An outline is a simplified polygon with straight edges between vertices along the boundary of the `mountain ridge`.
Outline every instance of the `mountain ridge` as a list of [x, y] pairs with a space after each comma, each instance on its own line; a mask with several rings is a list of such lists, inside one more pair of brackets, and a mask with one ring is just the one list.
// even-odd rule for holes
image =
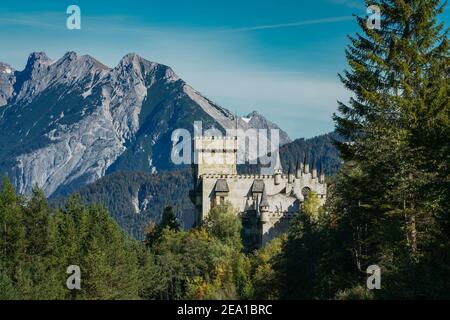
[[[47, 195], [66, 194], [98, 179], [109, 173], [122, 170], [149, 171], [173, 169], [170, 159], [171, 134], [174, 129], [183, 128], [192, 132], [193, 121], [203, 121], [203, 129], [215, 128], [223, 132], [236, 126], [246, 130], [250, 128], [267, 129], [279, 127], [261, 116], [250, 124], [203, 96], [183, 80], [168, 66], [147, 60], [133, 53], [125, 55], [114, 68], [109, 68], [91, 56], [68, 52], [58, 60], [52, 60], [43, 52], [31, 53], [23, 71], [15, 70], [5, 63], [0, 64], [0, 129], [3, 134], [0, 140], [3, 147], [0, 151], [0, 172], [6, 172], [20, 193], [28, 194], [34, 185], [41, 187]], [[283, 143], [291, 142], [289, 136], [282, 131]]]

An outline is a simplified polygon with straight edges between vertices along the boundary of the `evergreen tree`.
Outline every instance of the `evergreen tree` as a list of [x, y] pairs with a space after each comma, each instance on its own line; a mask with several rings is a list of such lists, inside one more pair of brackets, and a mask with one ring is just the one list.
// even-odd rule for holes
[[32, 196], [25, 211], [24, 220], [26, 227], [26, 237], [28, 245], [27, 252], [31, 255], [47, 251], [48, 242], [48, 223], [50, 211], [47, 200], [44, 194], [41, 190], [34, 188], [32, 191]]
[[162, 229], [168, 228], [168, 229], [177, 231], [180, 230], [180, 226], [178, 222], [172, 206], [166, 206], [162, 214], [162, 217], [160, 225]]
[[317, 281], [317, 269], [318, 259], [321, 253], [320, 242], [320, 234], [316, 222], [312, 220], [310, 216], [305, 214], [298, 214], [291, 220], [287, 240], [283, 248], [283, 253], [276, 259], [275, 266], [278, 285], [280, 289], [280, 298], [285, 299], [311, 299], [315, 297], [315, 284]]
[[160, 239], [163, 232], [166, 229], [174, 231], [180, 231], [180, 226], [174, 213], [172, 206], [166, 206], [162, 214], [162, 218], [160, 224], [157, 225], [152, 222], [146, 226], [146, 231], [145, 242], [147, 246], [151, 247]]
[[[448, 194], [448, 150], [435, 143], [445, 141], [444, 133], [448, 133], [448, 47], [447, 30], [436, 20], [443, 8], [439, 0], [424, 1], [420, 0], [402, 1], [369, 1], [381, 8], [381, 30], [368, 29], [365, 18], [357, 18], [363, 33], [350, 38], [351, 44], [345, 52], [350, 68], [340, 77], [345, 86], [355, 94], [348, 104], [339, 103], [339, 115], [334, 116], [338, 132], [352, 143], [338, 143], [338, 145], [347, 167], [341, 186], [354, 189], [352, 194], [342, 188], [337, 191], [348, 196], [337, 196], [336, 208], [349, 216], [342, 218], [351, 233], [350, 247], [357, 270], [362, 271], [370, 264], [379, 264], [387, 275], [397, 279], [396, 284], [399, 288], [390, 287], [380, 293], [395, 296], [413, 297], [424, 288], [407, 286], [418, 279], [413, 266], [422, 264], [435, 235], [444, 222], [443, 193]], [[425, 133], [421, 126], [428, 123], [429, 132]], [[427, 190], [435, 190], [430, 195]], [[353, 279], [358, 280], [358, 272]], [[440, 164], [437, 172], [435, 165]]]
[[[21, 271], [26, 255], [26, 232], [23, 214], [23, 200], [21, 197], [17, 196], [13, 187], [7, 178], [3, 178], [3, 189], [0, 195], [0, 252], [1, 256], [0, 261], [4, 271], [10, 280], [14, 282], [23, 280]], [[24, 285], [21, 281], [20, 286]]]
[[[151, 256], [144, 246], [125, 235], [105, 209], [99, 206], [84, 206], [78, 196], [71, 197], [65, 210], [57, 209], [51, 210], [41, 190], [35, 188], [30, 199], [26, 201], [21, 197], [17, 196], [11, 184], [5, 179], [0, 195], [0, 276], [0, 297], [6, 299], [134, 299], [144, 297], [146, 280], [152, 270]], [[69, 265], [78, 265], [81, 270], [81, 291], [70, 291], [66, 286], [67, 275], [66, 270]]]

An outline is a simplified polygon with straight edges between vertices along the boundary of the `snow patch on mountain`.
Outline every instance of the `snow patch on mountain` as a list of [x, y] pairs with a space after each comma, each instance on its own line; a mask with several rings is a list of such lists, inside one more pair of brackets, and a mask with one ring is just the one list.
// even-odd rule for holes
[[10, 65], [0, 62], [0, 107], [7, 104], [8, 100], [10, 100], [14, 94], [13, 89], [14, 91], [13, 85], [14, 87], [15, 81], [14, 70]]

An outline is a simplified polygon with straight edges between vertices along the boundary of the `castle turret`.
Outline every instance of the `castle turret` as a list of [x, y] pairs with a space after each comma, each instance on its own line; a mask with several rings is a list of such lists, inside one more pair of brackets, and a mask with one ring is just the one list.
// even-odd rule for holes
[[300, 179], [301, 177], [302, 172], [302, 168], [301, 164], [299, 160], [297, 160], [296, 168], [296, 172], [295, 175], [297, 179]]
[[291, 165], [289, 166], [288, 177], [288, 183], [293, 183], [295, 179], [295, 176]]
[[304, 161], [303, 166], [303, 170], [305, 174], [308, 174], [309, 172], [309, 159], [307, 153], [305, 153]]
[[193, 165], [194, 177], [198, 178], [204, 174], [223, 174], [227, 175], [232, 174], [237, 174], [237, 168], [236, 170], [237, 160], [238, 142], [237, 137], [227, 136], [220, 137], [212, 136], [210, 137], [194, 137], [193, 142], [194, 160]]
[[206, 175], [219, 174], [225, 177], [229, 175], [236, 175], [238, 143], [237, 137], [227, 136], [217, 137], [219, 136], [201, 136], [193, 138], [193, 147], [194, 159], [192, 166], [194, 185], [194, 189], [188, 193], [195, 206], [198, 224], [209, 214], [210, 205], [205, 205], [211, 202], [210, 200], [206, 201], [206, 193], [210, 194], [212, 190], [215, 195], [213, 201], [218, 204], [226, 201], [229, 192], [226, 180], [209, 185], [216, 190], [205, 189], [204, 178]]
[[324, 183], [325, 181], [325, 176], [323, 168], [323, 164], [321, 164], [319, 174], [319, 181], [320, 183]]
[[260, 216], [261, 222], [264, 223], [268, 222], [269, 219], [268, 218], [269, 207], [269, 203], [267, 195], [265, 188], [264, 188], [259, 206]]
[[276, 152], [277, 152], [276, 158], [274, 166], [274, 173], [275, 185], [279, 185], [281, 183], [282, 169], [279, 153], [278, 149]]
[[214, 190], [215, 200], [216, 204], [221, 205], [225, 204], [225, 202], [227, 199], [229, 192], [229, 188], [226, 179], [218, 179], [215, 186]]
[[315, 162], [313, 159], [311, 171], [313, 180], [314, 179], [317, 178], [317, 171], [315, 166]]

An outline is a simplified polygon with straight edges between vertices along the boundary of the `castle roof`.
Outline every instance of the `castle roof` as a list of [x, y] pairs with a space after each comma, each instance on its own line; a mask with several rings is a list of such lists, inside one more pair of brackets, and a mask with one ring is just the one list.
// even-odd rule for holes
[[275, 172], [278, 171], [282, 172], [282, 167], [280, 157], [279, 150], [277, 150], [276, 153], [276, 158], [274, 166], [274, 170]]
[[227, 183], [226, 179], [218, 179], [216, 183], [214, 191], [217, 192], [229, 192], [228, 184]]
[[255, 179], [253, 183], [251, 192], [254, 193], [262, 193], [264, 189], [264, 181], [261, 179]]
[[261, 200], [260, 205], [260, 207], [269, 207], [269, 204], [267, 194], [265, 189], [264, 187]]
[[309, 164], [309, 158], [307, 153], [305, 153], [304, 160], [304, 166], [310, 165]]
[[301, 171], [301, 165], [299, 160], [297, 160], [296, 167], [296, 172]]

